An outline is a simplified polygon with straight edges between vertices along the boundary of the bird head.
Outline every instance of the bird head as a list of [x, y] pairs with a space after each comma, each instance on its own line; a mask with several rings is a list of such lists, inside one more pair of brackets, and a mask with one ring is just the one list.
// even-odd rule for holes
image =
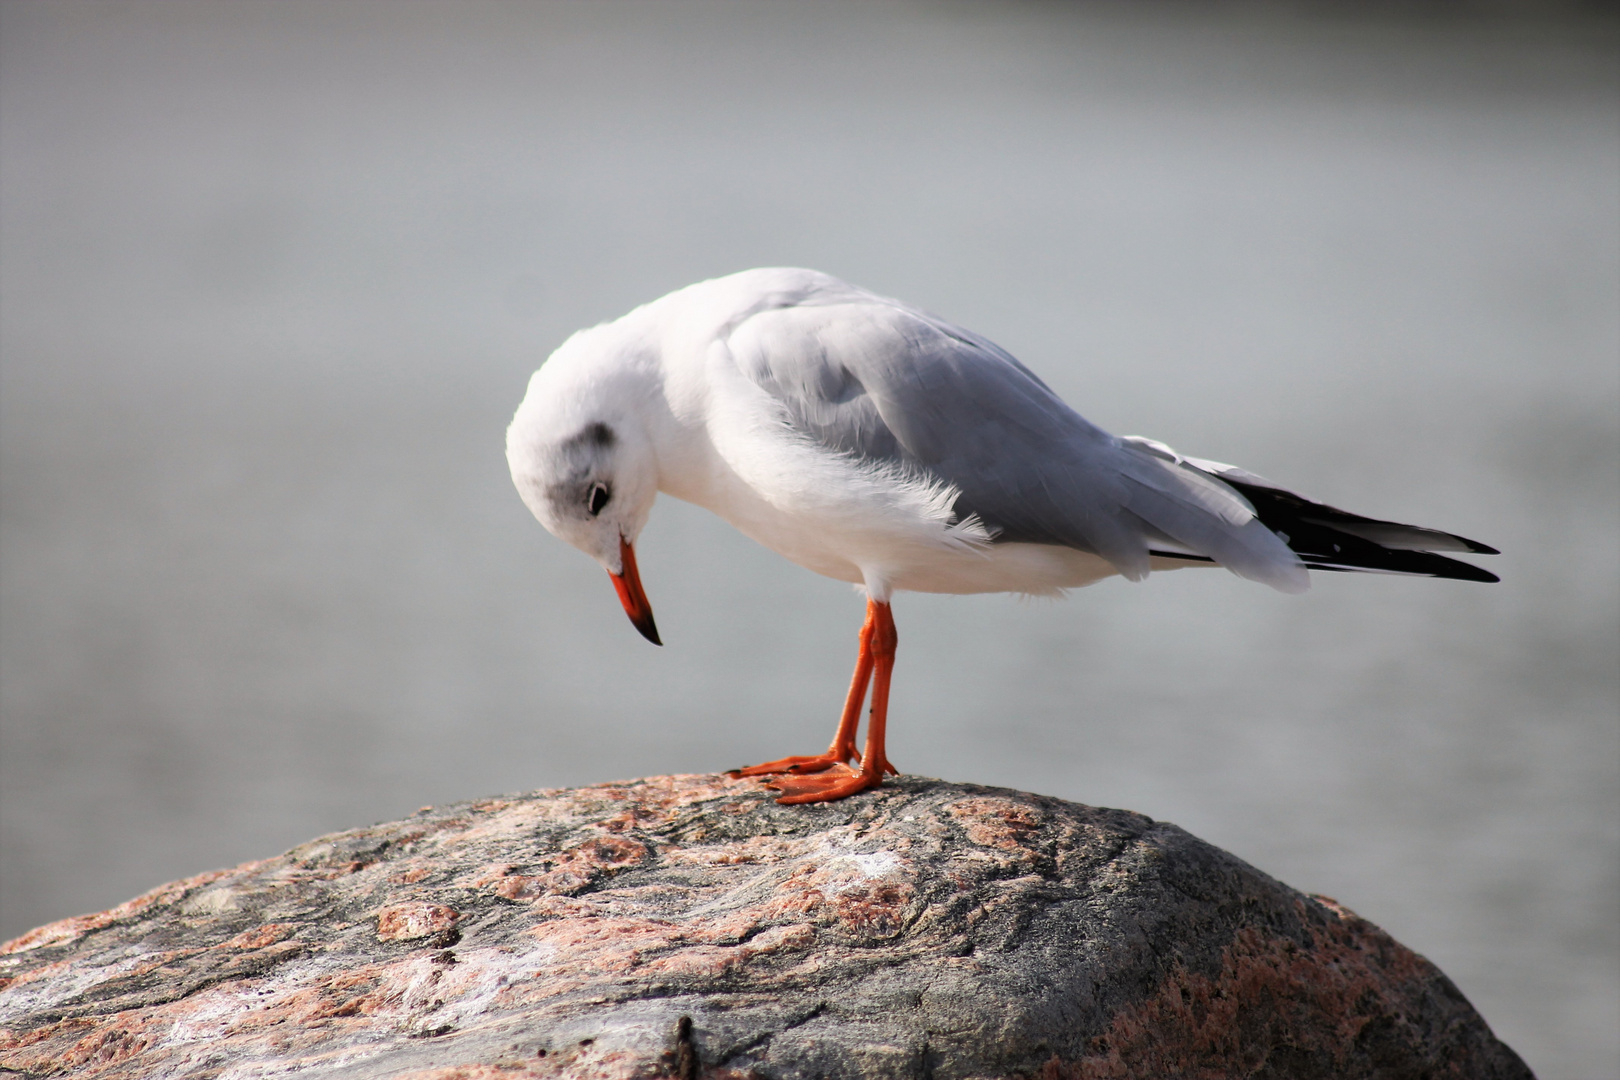
[[610, 575], [624, 607], [635, 628], [653, 644], [661, 643], [635, 561], [634, 542], [646, 522], [657, 493], [658, 468], [651, 441], [638, 415], [639, 381], [598, 362], [587, 352], [574, 347], [578, 334], [536, 372], [507, 432], [507, 457], [515, 485], [525, 504], [548, 531], [594, 558]]

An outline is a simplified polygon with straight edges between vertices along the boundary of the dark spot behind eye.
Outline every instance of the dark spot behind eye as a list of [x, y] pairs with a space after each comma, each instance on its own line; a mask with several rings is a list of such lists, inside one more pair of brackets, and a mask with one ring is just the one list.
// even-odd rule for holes
[[598, 447], [611, 447], [616, 441], [616, 437], [612, 429], [607, 424], [597, 421], [587, 426], [582, 433], [584, 440], [589, 443]]
[[588, 492], [587, 503], [589, 511], [592, 516], [598, 515], [611, 499], [611, 492], [606, 484], [598, 482], [592, 485]]

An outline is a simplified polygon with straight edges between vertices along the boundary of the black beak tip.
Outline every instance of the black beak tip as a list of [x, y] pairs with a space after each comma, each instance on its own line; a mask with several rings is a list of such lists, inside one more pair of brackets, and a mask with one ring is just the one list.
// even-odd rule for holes
[[644, 638], [656, 646], [663, 646], [656, 627], [653, 618], [649, 617], [644, 620], [639, 620], [634, 623], [636, 628]]

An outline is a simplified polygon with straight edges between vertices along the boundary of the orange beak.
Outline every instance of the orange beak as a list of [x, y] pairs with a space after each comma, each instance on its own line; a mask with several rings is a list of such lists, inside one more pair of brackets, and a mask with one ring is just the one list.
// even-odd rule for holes
[[621, 536], [620, 544], [622, 564], [621, 573], [610, 575], [626, 612], [635, 628], [651, 643], [661, 646], [651, 607], [641, 583], [632, 546]]

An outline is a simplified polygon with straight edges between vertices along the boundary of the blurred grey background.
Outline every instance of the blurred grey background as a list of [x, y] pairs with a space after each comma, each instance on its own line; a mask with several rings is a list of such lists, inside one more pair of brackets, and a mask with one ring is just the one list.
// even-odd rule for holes
[[735, 765], [825, 745], [845, 688], [863, 606], [850, 589], [787, 564], [699, 510], [664, 499], [638, 550], [667, 648], [640, 640], [599, 569], [530, 520], [505, 474], [502, 432], [530, 372], [567, 334], [691, 281], [759, 264], [811, 265], [935, 311], [1005, 344], [1094, 422], [1250, 468], [1347, 509], [1463, 532], [1500, 547], [1501, 585], [1325, 575], [1300, 599], [1207, 571], [1103, 583], [1060, 602], [902, 596], [891, 756], [905, 771], [1012, 786], [1168, 818], [1300, 888], [1331, 894], [1437, 962], [1543, 1078], [1616, 1075], [1620, 1005], [1620, 557], [1620, 94], [1616, 23], [1580, 9], [1244, 5], [183, 2], [0, 5], [0, 684], [3, 688], [1, 936], [114, 902], [174, 877], [273, 853], [314, 835], [489, 793]]

